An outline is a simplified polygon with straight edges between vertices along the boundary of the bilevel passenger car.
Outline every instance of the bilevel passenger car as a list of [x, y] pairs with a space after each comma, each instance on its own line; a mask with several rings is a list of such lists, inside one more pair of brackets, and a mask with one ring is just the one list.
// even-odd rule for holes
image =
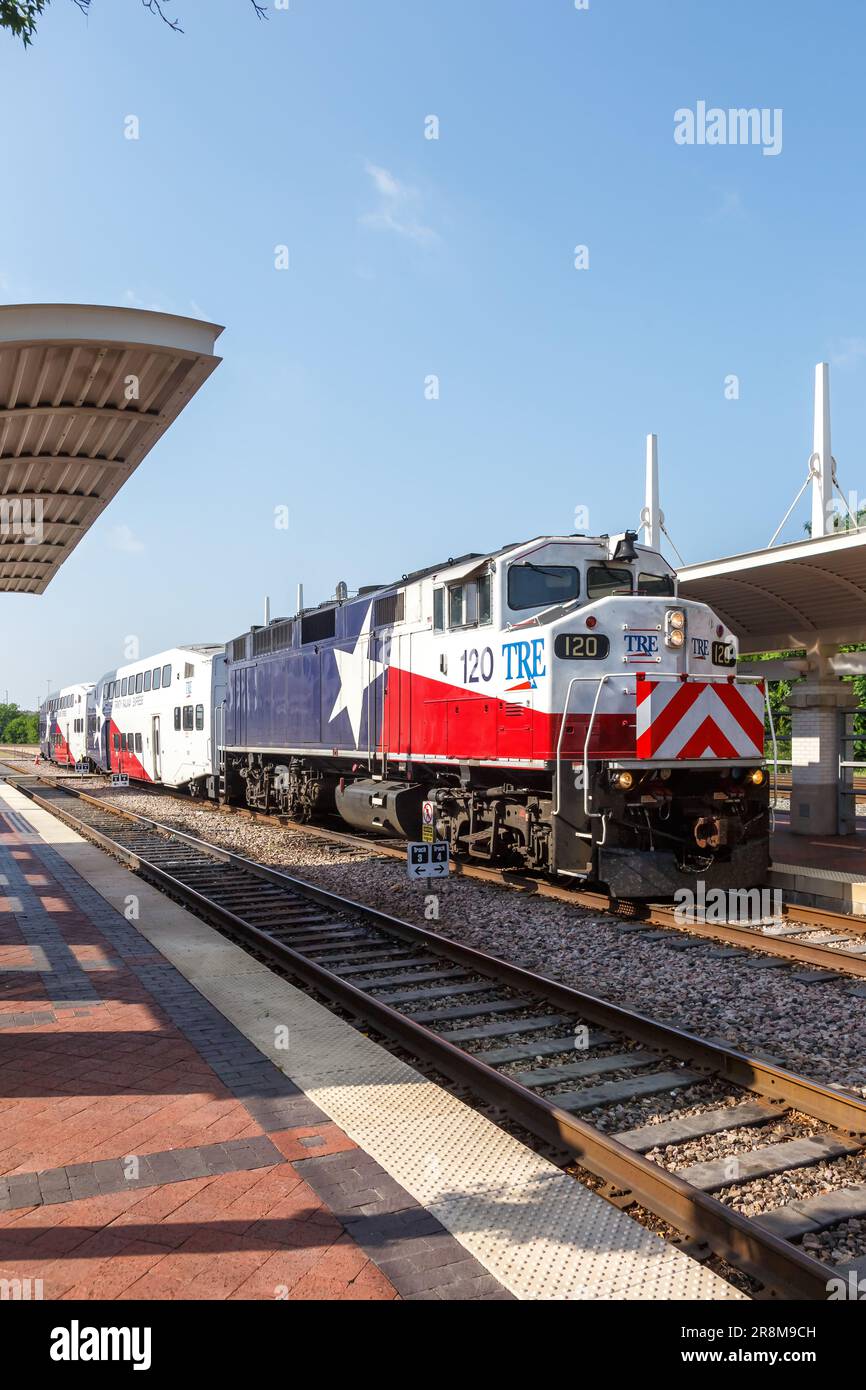
[[104, 674], [91, 692], [88, 725], [87, 754], [93, 765], [102, 771], [128, 774], [130, 780], [186, 789], [195, 794], [215, 794], [214, 770], [216, 761], [215, 722], [220, 717], [223, 695], [223, 647], [212, 645], [180, 646], [153, 656], [136, 660]]
[[86, 725], [88, 700], [93, 688], [92, 684], [78, 683], [49, 694], [39, 708], [39, 738], [40, 756], [59, 765], [74, 765], [86, 760]]
[[763, 765], [764, 687], [736, 677], [736, 640], [708, 606], [677, 597], [675, 573], [663, 558], [627, 532], [615, 537], [543, 537], [486, 555], [470, 555], [404, 576], [398, 584], [365, 587], [349, 599], [343, 584], [335, 600], [240, 635], [226, 647], [226, 698], [219, 792], [226, 800], [307, 819], [335, 809], [352, 826], [418, 838], [424, 818], [457, 853], [484, 861], [524, 866], [599, 883], [621, 897], [667, 895], [700, 879], [715, 887], [750, 887], [763, 883], [768, 865], [768, 787]]

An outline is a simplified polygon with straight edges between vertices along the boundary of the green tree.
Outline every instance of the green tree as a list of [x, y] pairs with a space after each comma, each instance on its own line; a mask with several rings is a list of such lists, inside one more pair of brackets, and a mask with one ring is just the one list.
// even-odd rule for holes
[[6, 728], [10, 722], [12, 720], [21, 713], [18, 705], [12, 702], [6, 703], [0, 701], [0, 742], [4, 737]]
[[[25, 46], [31, 44], [36, 32], [37, 23], [52, 0], [0, 0], [0, 27], [8, 30], [16, 37], [20, 37]], [[163, 6], [169, 0], [141, 0], [142, 7], [162, 19], [167, 26], [176, 32], [183, 32], [180, 23], [166, 15]], [[267, 19], [267, 5], [259, 0], [248, 0], [259, 19]], [[89, 14], [92, 0], [71, 0], [85, 14]]]
[[4, 742], [11, 744], [36, 744], [38, 740], [38, 715], [28, 712], [22, 712], [13, 717], [6, 726], [2, 736]]

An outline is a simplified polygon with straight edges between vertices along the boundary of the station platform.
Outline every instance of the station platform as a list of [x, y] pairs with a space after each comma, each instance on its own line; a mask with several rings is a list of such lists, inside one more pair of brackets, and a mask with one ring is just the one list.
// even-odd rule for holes
[[740, 1299], [744, 1296], [684, 1252], [666, 1243], [146, 884], [12, 788], [0, 783], [0, 1280], [20, 1281], [25, 1296], [53, 1299], [332, 1299], [337, 1300]]
[[866, 825], [852, 834], [844, 836], [811, 836], [792, 833], [789, 828], [789, 818], [787, 812], [777, 812], [771, 843], [771, 864], [770, 885], [781, 889], [807, 905], [866, 915]]

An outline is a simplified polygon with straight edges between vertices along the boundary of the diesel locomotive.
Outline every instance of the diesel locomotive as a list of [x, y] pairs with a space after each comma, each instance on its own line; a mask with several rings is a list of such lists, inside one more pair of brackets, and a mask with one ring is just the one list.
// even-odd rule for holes
[[[93, 734], [87, 749], [96, 766], [106, 765], [133, 733], [132, 778], [160, 782], [167, 767], [193, 792], [306, 821], [336, 813], [352, 827], [415, 840], [425, 824], [458, 855], [604, 885], [617, 897], [664, 897], [699, 880], [715, 888], [759, 886], [768, 868], [769, 808], [764, 756], [765, 693], [762, 683], [736, 676], [737, 640], [708, 606], [678, 597], [675, 573], [662, 556], [625, 532], [611, 536], [543, 536], [487, 554], [469, 554], [350, 594], [341, 583], [333, 600], [241, 633], [222, 649], [176, 649], [168, 697], [160, 670], [159, 757], [153, 756], [154, 717], [145, 705], [158, 659], [138, 663], [150, 687], [124, 694], [116, 671], [91, 691]], [[187, 700], [185, 681], [194, 679], [199, 693]], [[174, 737], [185, 740], [182, 758], [173, 754]]]

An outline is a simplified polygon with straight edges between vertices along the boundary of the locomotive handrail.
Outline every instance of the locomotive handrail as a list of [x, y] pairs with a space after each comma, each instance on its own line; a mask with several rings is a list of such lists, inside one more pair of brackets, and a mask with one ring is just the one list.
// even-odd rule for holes
[[588, 757], [591, 738], [597, 711], [598, 705], [602, 690], [611, 673], [605, 673], [599, 678], [584, 745], [583, 766], [583, 784], [584, 814], [588, 818], [590, 814], [589, 807], [589, 782]]
[[584, 813], [589, 816], [588, 803], [588, 749], [601, 691], [605, 683], [614, 673], [605, 673], [599, 677], [580, 675], [571, 677], [567, 689], [556, 747], [556, 774], [554, 815], [559, 815], [561, 800], [561, 767], [562, 763], [561, 752], [565, 729], [567, 713], [573, 687], [577, 682], [597, 680], [598, 684], [584, 747], [583, 769], [584, 793]]
[[769, 681], [764, 685], [765, 703], [773, 747], [773, 791], [770, 809], [770, 830], [773, 831], [775, 827], [775, 814], [778, 791], [777, 785], [778, 777], [778, 748], [774, 722], [769, 695]]
[[[577, 675], [570, 678], [563, 707], [556, 747], [556, 765], [555, 794], [553, 814], [559, 815], [561, 803], [561, 775], [562, 761], [561, 752], [565, 731], [567, 714], [573, 688], [578, 682], [598, 680], [583, 750], [583, 782], [584, 814], [589, 818], [589, 749], [599, 702], [604, 685], [611, 678], [621, 679], [633, 677], [636, 683], [638, 677], [647, 673], [634, 671], [617, 673], [607, 672], [598, 677]], [[654, 681], [668, 679], [687, 682], [693, 680], [725, 682], [744, 681], [761, 682], [759, 677], [731, 675], [677, 673], [673, 672], [654, 672], [651, 677]], [[773, 798], [775, 802], [778, 764], [778, 751], [773, 718], [769, 703], [768, 688], [765, 684], [764, 691], [774, 752]]]

